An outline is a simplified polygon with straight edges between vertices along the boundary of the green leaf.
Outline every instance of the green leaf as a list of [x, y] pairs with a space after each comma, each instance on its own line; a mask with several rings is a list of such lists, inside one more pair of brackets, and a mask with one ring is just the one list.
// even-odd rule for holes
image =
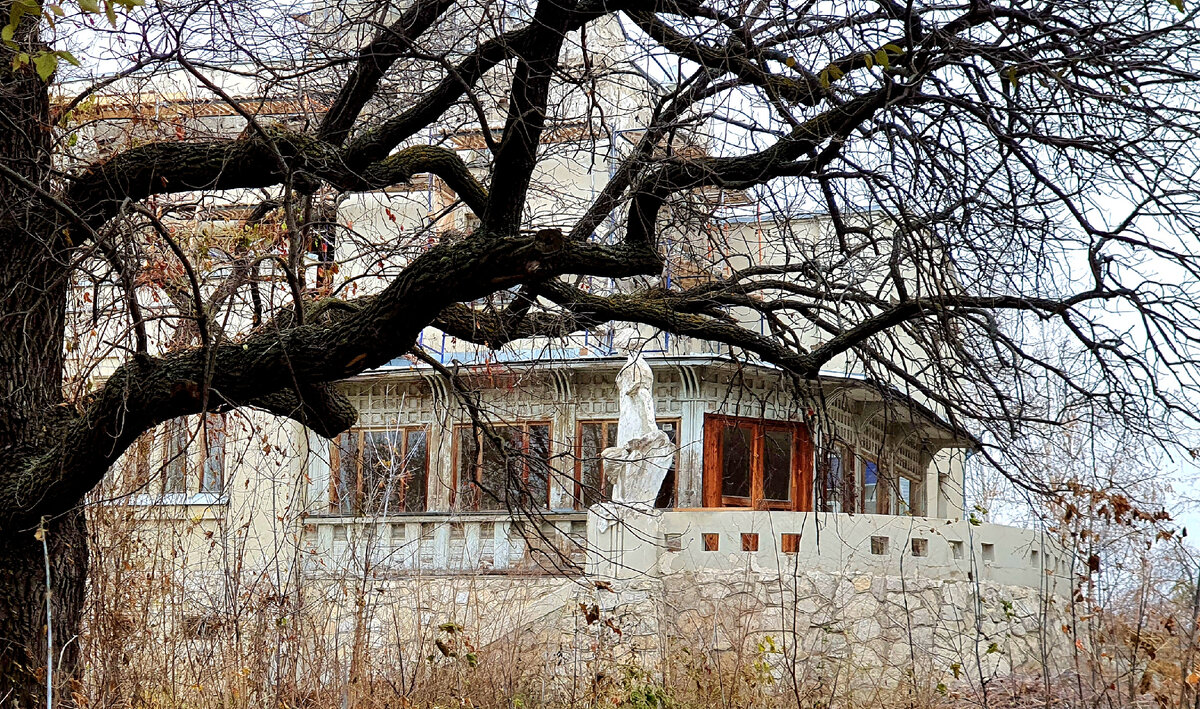
[[999, 652], [1000, 650], [996, 642], [992, 642], [987, 649], [985, 654], [994, 654]]
[[81, 64], [79, 60], [70, 52], [65, 50], [57, 50], [55, 53], [59, 58], [66, 61], [74, 66], [80, 66]]
[[1170, 4], [1174, 7], [1181, 13], [1185, 12], [1185, 6], [1183, 0], [1168, 0], [1169, 4]]
[[105, 5], [105, 14], [111, 26], [116, 27], [117, 19], [115, 4], [110, 0], [106, 0]]
[[955, 679], [959, 679], [962, 671], [962, 667], [961, 663], [953, 663], [950, 667], [954, 675]]
[[829, 73], [832, 80], [836, 80], [841, 78], [845, 75], [842, 69], [836, 65], [830, 64], [828, 68]]
[[75, 147], [78, 142], [78, 133], [71, 133], [68, 139], [67, 144], [68, 147], [71, 148]]
[[890, 63], [889, 57], [887, 51], [884, 49], [879, 49], [875, 54], [875, 59], [877, 63], [886, 68], [889, 67]]
[[92, 14], [98, 14], [101, 10], [98, 0], [79, 0], [80, 7], [84, 12]]
[[34, 59], [34, 65], [38, 75], [43, 81], [47, 80], [56, 70], [59, 58], [55, 53], [49, 52], [45, 52], [37, 55]]
[[867, 68], [870, 69], [874, 66], [874, 56], [870, 53], [866, 53], [863, 57]]
[[904, 52], [903, 48], [893, 43], [887, 43], [881, 48], [884, 50], [897, 55], [903, 54]]
[[5, 25], [0, 31], [0, 40], [9, 45], [15, 46], [15, 42], [13, 42], [14, 28], [12, 25]]
[[14, 28], [17, 27], [24, 16], [30, 14], [39, 14], [41, 10], [40, 6], [33, 0], [14, 0], [10, 9], [9, 22]]

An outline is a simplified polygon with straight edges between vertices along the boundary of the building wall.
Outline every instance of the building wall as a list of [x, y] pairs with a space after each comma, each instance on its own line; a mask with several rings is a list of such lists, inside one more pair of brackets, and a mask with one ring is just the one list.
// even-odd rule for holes
[[[762, 369], [690, 364], [685, 360], [651, 358], [657, 418], [678, 421], [677, 508], [701, 507], [704, 414], [709, 413], [757, 419], [813, 422], [814, 436], [832, 436], [860, 451], [869, 451], [888, 467], [925, 480], [926, 508], [932, 516], [961, 517], [961, 499], [953, 491], [961, 490], [962, 468], [959, 459], [922, 445], [922, 430], [895, 420], [884, 407], [865, 408], [850, 384], [821, 395], [823, 400], [797, 398], [780, 373]], [[552, 422], [551, 461], [556, 473], [551, 482], [550, 510], [571, 509], [577, 423], [618, 418], [615, 374], [622, 360], [608, 358], [586, 362], [503, 365], [498, 363], [468, 370], [468, 381], [481, 386], [479, 406], [493, 424], [538, 420]], [[454, 461], [453, 426], [470, 423], [469, 411], [451, 395], [452, 388], [438, 376], [416, 368], [382, 373], [349, 382], [343, 387], [360, 412], [359, 427], [375, 429], [421, 424], [429, 426], [429, 510], [450, 511]], [[317, 514], [328, 501], [328, 446], [310, 435], [313, 452], [311, 510]]]

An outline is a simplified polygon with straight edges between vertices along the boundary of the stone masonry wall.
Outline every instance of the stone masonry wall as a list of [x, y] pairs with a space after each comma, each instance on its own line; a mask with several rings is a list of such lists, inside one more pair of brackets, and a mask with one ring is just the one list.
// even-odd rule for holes
[[[1015, 673], [1056, 675], [1070, 668], [1072, 636], [1063, 632], [1070, 612], [1064, 600], [1022, 587], [897, 576], [845, 575], [794, 569], [791, 573], [736, 571], [694, 571], [622, 580], [501, 577], [397, 579], [373, 584], [371, 638], [382, 652], [429, 653], [427, 644], [440, 635], [447, 643], [456, 640], [438, 629], [452, 623], [484, 661], [492, 650], [507, 657], [520, 656], [527, 669], [546, 673], [547, 691], [574, 692], [580, 679], [635, 669], [656, 676], [698, 660], [715, 667], [756, 672], [779, 689], [799, 685], [843, 692], [870, 691], [912, 683], [930, 691], [939, 686], [972, 686]], [[353, 634], [351, 615], [345, 614], [329, 628], [345, 636]]]

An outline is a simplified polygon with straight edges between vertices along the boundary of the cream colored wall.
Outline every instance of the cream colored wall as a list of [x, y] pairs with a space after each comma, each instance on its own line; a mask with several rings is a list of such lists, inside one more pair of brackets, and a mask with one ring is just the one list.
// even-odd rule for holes
[[156, 440], [151, 465], [152, 478], [146, 486], [133, 487], [130, 454], [118, 462], [108, 480], [97, 491], [91, 509], [101, 530], [114, 522], [114, 513], [133, 523], [126, 537], [112, 540], [113, 544], [133, 544], [185, 575], [213, 579], [249, 571], [287, 579], [295, 568], [304, 515], [308, 514], [305, 452], [302, 427], [297, 423], [257, 412], [242, 411], [230, 416], [227, 427], [236, 428], [225, 449], [225, 488], [220, 495], [199, 494], [194, 462], [199, 460], [193, 444], [187, 496], [162, 496], [162, 440]]

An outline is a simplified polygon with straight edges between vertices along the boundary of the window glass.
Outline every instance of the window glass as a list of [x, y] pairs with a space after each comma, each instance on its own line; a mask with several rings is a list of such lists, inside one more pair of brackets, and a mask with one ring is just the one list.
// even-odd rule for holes
[[407, 433], [405, 460], [402, 477], [404, 512], [417, 512], [426, 510], [426, 487], [428, 452], [427, 433], [423, 427], [419, 429], [410, 429]]
[[545, 508], [548, 504], [549, 458], [550, 429], [548, 424], [493, 428], [494, 436], [481, 433], [483, 448], [481, 455], [476, 453], [475, 433], [471, 425], [458, 428], [458, 487], [457, 504], [460, 509], [502, 510], [519, 505]]
[[403, 455], [401, 433], [396, 431], [368, 431], [363, 433], [362, 458], [360, 470], [361, 482], [357, 511], [363, 514], [383, 514], [401, 511], [400, 482], [399, 477]]
[[474, 487], [474, 508], [484, 510], [505, 510], [506, 497], [505, 492], [506, 482], [509, 476], [505, 448], [512, 446], [512, 439], [517, 433], [511, 428], [496, 429], [494, 437], [481, 432], [482, 442], [482, 453]]
[[811, 510], [813, 497], [812, 478], [804, 472], [797, 450], [809, 450], [805, 424], [781, 420], [747, 419], [706, 413], [704, 427], [703, 504], [707, 507], [725, 506], [750, 507], [757, 509], [786, 509]]
[[843, 490], [848, 452], [845, 448], [839, 445], [835, 445], [827, 458], [827, 465], [824, 491], [825, 511], [832, 512], [840, 512], [842, 508], [843, 496]]
[[905, 477], [900, 477], [898, 481], [897, 507], [896, 514], [911, 514], [912, 486], [911, 480]]
[[791, 483], [793, 436], [792, 431], [767, 430], [764, 434], [763, 489], [763, 498], [775, 501], [790, 501], [792, 496]]
[[[676, 454], [672, 452], [667, 473], [655, 501], [655, 507], [662, 509], [673, 508], [676, 504]], [[677, 425], [674, 421], [658, 422], [659, 429], [666, 433], [674, 451], [678, 449], [677, 436]]]
[[867, 513], [876, 513], [878, 509], [878, 491], [879, 477], [878, 465], [875, 461], [863, 460], [862, 465], [862, 491], [861, 496], [862, 502], [861, 511]]
[[335, 441], [336, 475], [331, 492], [331, 508], [337, 513], [374, 515], [424, 511], [426, 507], [427, 433], [424, 427], [401, 427], [396, 429], [367, 431], [355, 430], [341, 436]]
[[157, 489], [166, 495], [221, 494], [225, 486], [225, 449], [227, 442], [227, 429], [226, 416], [222, 414], [206, 414], [203, 418], [196, 416], [181, 417], [165, 422], [158, 431], [143, 436], [131, 450], [133, 481], [140, 489], [150, 480], [152, 451], [156, 437], [160, 442], [161, 466], [156, 469], [162, 479], [155, 477]]
[[209, 415], [206, 422], [206, 449], [203, 463], [201, 467], [200, 492], [216, 494], [222, 493], [224, 489], [224, 452], [226, 439], [225, 424], [225, 417], [220, 415]]
[[163, 494], [182, 494], [187, 492], [186, 480], [188, 467], [187, 463], [189, 434], [186, 419], [181, 418], [172, 420], [167, 423], [167, 437], [165, 455], [165, 464]]
[[603, 449], [615, 444], [616, 436], [616, 424], [607, 422], [585, 422], [580, 425], [580, 466], [579, 479], [581, 503], [583, 507], [589, 507], [607, 498], [610, 490], [606, 489], [603, 465], [600, 454]]
[[349, 514], [353, 512], [356, 504], [358, 473], [358, 446], [359, 434], [356, 430], [338, 436], [336, 445], [338, 461], [334, 509], [338, 512]]
[[[525, 462], [524, 488], [522, 492], [521, 501], [523, 507], [546, 507], [548, 503], [549, 479], [551, 470], [549, 465], [550, 453], [549, 441], [550, 437], [549, 426], [544, 424], [530, 426], [528, 430], [527, 458]], [[518, 481], [523, 480], [519, 474], [512, 479]]]
[[722, 475], [722, 496], [749, 498], [751, 494], [751, 458], [753, 429], [735, 425], [724, 426], [723, 440]]
[[904, 515], [923, 516], [925, 512], [924, 497], [924, 487], [921, 481], [911, 479], [900, 475], [897, 480], [897, 493], [894, 513]]
[[[463, 426], [458, 429], [457, 442], [457, 466], [456, 477], [457, 481], [456, 504], [463, 509], [478, 509], [480, 489], [477, 482], [479, 455], [477, 446], [476, 433], [471, 426]], [[479, 437], [484, 437], [481, 431]]]

